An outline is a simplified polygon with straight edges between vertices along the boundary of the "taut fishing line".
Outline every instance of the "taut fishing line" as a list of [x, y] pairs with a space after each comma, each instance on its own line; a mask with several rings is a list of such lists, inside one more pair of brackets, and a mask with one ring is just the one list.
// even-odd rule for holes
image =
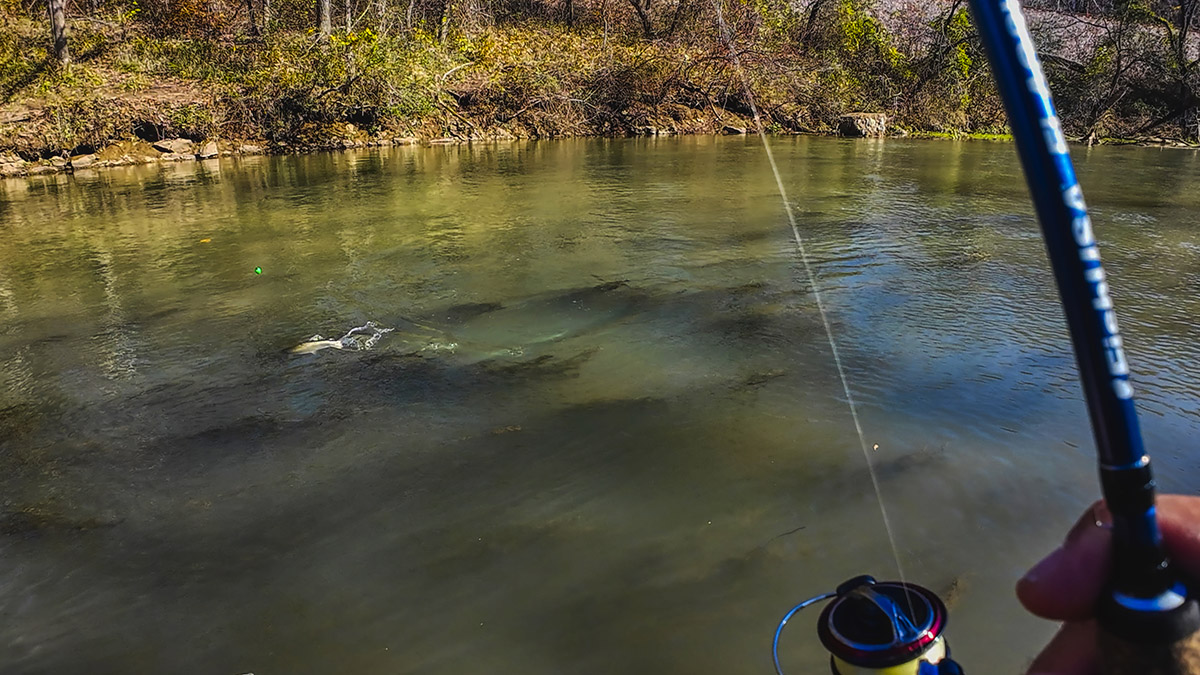
[[799, 611], [818, 602], [831, 600], [818, 619], [818, 637], [830, 654], [830, 669], [835, 674], [851, 675], [874, 672], [961, 675], [961, 669], [949, 657], [949, 649], [943, 637], [946, 621], [946, 608], [939, 598], [929, 590], [907, 582], [896, 541], [854, 399], [814, 272], [778, 167], [762, 123], [761, 117], [719, 0], [713, 1], [721, 34], [751, 110], [755, 129], [769, 163], [825, 332], [867, 468], [900, 581], [880, 582], [866, 575], [850, 579], [838, 586], [834, 592], [821, 594], [798, 604], [786, 613], [778, 625], [772, 641], [772, 655], [776, 673], [783, 675], [778, 653], [781, 634], [788, 621]]
[[892, 527], [884, 503], [877, 475], [875, 471], [854, 400], [815, 276], [776, 162], [761, 121], [760, 115], [750, 86], [733, 43], [733, 36], [724, 19], [720, 0], [713, 1], [725, 45], [729, 52], [752, 113], [756, 132], [762, 144], [776, 183], [795, 242], [815, 300], [831, 351], [832, 357], [846, 398], [853, 423], [866, 463], [898, 573], [902, 582], [906, 579]]

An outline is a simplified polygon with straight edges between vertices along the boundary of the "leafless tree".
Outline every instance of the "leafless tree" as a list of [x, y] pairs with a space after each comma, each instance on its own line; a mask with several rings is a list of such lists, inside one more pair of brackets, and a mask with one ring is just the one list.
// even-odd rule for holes
[[445, 43], [448, 37], [449, 28], [451, 16], [453, 9], [453, 0], [444, 0], [442, 5], [438, 36], [440, 43]]
[[318, 16], [319, 21], [318, 25], [321, 37], [329, 37], [332, 31], [331, 4], [331, 0], [317, 0]]
[[652, 38], [654, 35], [653, 25], [650, 17], [651, 7], [651, 0], [628, 0], [636, 14], [642, 27], [645, 38]]
[[65, 65], [71, 61], [68, 45], [68, 31], [65, 16], [65, 0], [48, 0], [48, 5], [54, 53], [56, 60]]
[[256, 36], [260, 34], [259, 26], [255, 11], [254, 0], [246, 0], [246, 5], [250, 30], [251, 35]]

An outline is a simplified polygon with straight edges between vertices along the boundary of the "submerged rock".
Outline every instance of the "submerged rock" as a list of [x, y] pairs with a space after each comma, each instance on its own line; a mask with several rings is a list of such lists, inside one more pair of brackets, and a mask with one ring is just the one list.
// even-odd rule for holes
[[[472, 319], [488, 313], [503, 309], [504, 305], [498, 302], [470, 302], [452, 306], [441, 312], [438, 318], [454, 323], [458, 323]], [[410, 320], [411, 323], [420, 324]]]
[[0, 514], [0, 535], [15, 536], [24, 536], [42, 534], [53, 532], [81, 532], [114, 526], [121, 521], [112, 514], [102, 514], [90, 517], [78, 518], [49, 509], [36, 507], [27, 507], [17, 511]]
[[966, 593], [968, 585], [966, 578], [962, 576], [955, 576], [938, 594], [948, 608], [946, 609], [952, 609], [958, 604], [962, 597]]
[[773, 380], [787, 375], [787, 371], [782, 369], [768, 369], [750, 373], [740, 382], [740, 388], [751, 389], [757, 388]]

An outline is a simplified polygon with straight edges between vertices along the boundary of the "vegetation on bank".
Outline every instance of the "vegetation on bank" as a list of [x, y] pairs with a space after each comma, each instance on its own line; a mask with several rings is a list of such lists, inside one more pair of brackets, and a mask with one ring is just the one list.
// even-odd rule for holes
[[[896, 125], [927, 134], [1003, 134], [1005, 119], [963, 1], [925, 3], [871, 0], [319, 0], [202, 0], [84, 0], [66, 6], [61, 30], [52, 31], [58, 0], [0, 0], [0, 149], [31, 159], [90, 152], [129, 138], [252, 139], [279, 149], [323, 147], [373, 138], [418, 137], [498, 138], [608, 134], [709, 132], [746, 125], [756, 106], [766, 126], [780, 132], [831, 132], [842, 112], [885, 111]], [[1090, 1], [1086, 26], [1072, 7], [1048, 6], [1033, 19], [1042, 44], [1052, 45], [1048, 71], [1069, 133], [1094, 138], [1152, 133], [1195, 139], [1198, 80], [1191, 31], [1196, 12], [1119, 0]]]

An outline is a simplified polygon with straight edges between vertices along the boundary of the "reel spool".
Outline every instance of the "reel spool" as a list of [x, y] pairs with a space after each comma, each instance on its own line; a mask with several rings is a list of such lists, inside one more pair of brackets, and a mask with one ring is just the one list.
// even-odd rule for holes
[[815, 603], [833, 598], [818, 617], [817, 636], [830, 654], [830, 667], [833, 675], [962, 675], [962, 668], [949, 658], [949, 648], [943, 635], [947, 621], [947, 611], [943, 602], [928, 589], [907, 582], [878, 582], [871, 576], [863, 575], [844, 582], [833, 592], [816, 596], [797, 605], [781, 620], [773, 642], [773, 653], [777, 674], [782, 675], [778, 654], [779, 638], [786, 623], [797, 612]]

